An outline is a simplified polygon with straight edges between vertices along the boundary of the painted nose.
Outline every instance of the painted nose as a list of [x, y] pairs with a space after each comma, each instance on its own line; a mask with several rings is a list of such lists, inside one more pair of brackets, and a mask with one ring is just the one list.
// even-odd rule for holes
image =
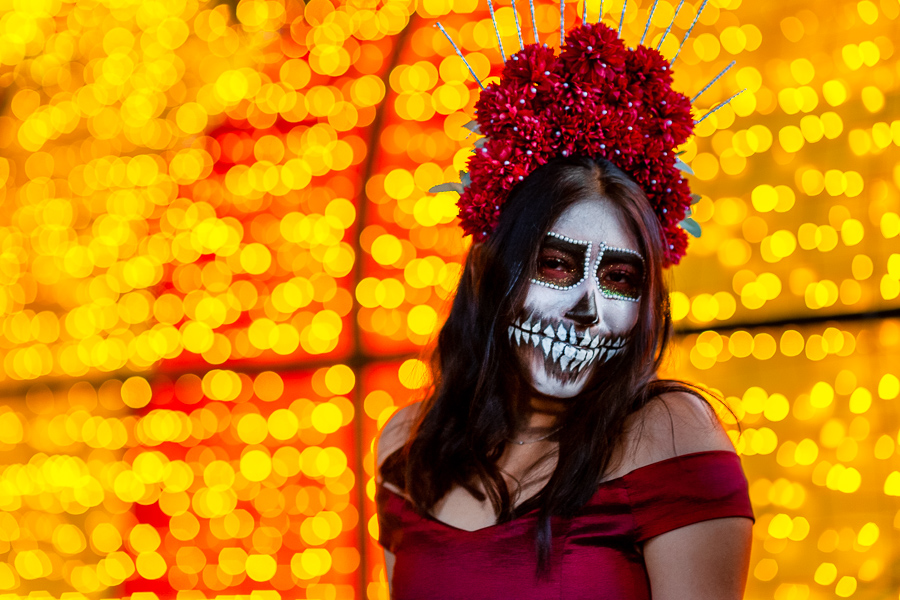
[[599, 318], [594, 291], [590, 288], [569, 311], [564, 316], [582, 326], [588, 326], [598, 324]]

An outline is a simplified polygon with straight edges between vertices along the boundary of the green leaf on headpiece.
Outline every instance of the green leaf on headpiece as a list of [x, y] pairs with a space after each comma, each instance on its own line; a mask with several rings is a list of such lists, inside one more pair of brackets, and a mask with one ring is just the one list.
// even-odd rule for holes
[[465, 171], [460, 171], [460, 180], [463, 187], [464, 188], [468, 187], [471, 183], [471, 179], [469, 173]]
[[679, 158], [677, 158], [675, 164], [676, 168], [685, 172], [691, 175], [695, 175], [694, 174], [693, 170], [685, 163]]
[[463, 125], [463, 127], [481, 136], [481, 133], [477, 121], [473, 120]]
[[692, 205], [697, 203], [702, 199], [700, 195], [698, 194], [691, 194], [692, 203], [691, 201]]
[[448, 183], [444, 183], [434, 186], [429, 189], [429, 193], [437, 193], [454, 191], [460, 194], [464, 193], [464, 188], [461, 183], [453, 182]]
[[680, 227], [689, 233], [696, 238], [701, 238], [701, 227], [696, 221], [689, 217], [688, 217], [680, 222]]
[[681, 155], [686, 153], [688, 151], [686, 150], [681, 150], [683, 151], [676, 152], [675, 155], [677, 156], [681, 156]]

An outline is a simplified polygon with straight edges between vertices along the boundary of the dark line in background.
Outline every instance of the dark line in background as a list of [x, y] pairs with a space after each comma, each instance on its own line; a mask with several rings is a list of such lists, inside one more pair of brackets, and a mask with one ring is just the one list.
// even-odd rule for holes
[[372, 362], [372, 357], [362, 350], [362, 339], [359, 322], [359, 304], [355, 297], [356, 287], [363, 278], [364, 255], [361, 240], [361, 234], [368, 220], [367, 185], [375, 170], [377, 152], [389, 101], [393, 98], [389, 77], [399, 63], [417, 16], [417, 12], [413, 10], [406, 25], [396, 36], [392, 54], [381, 78], [385, 88], [385, 94], [370, 126], [367, 144], [367, 155], [361, 175], [357, 206], [357, 227], [353, 247], [356, 258], [351, 284], [352, 288], [351, 328], [353, 333], [352, 352], [347, 362], [357, 377], [353, 392], [353, 400], [357, 416], [354, 420], [356, 443], [355, 467], [357, 472], [356, 485], [359, 514], [358, 539], [360, 554], [359, 581], [361, 598], [367, 598], [367, 582], [370, 570], [368, 532], [364, 509], [366, 500], [365, 483], [363, 430], [364, 402], [362, 394], [362, 368]]
[[677, 327], [674, 332], [676, 336], [682, 336], [700, 333], [707, 331], [721, 332], [742, 329], [774, 328], [785, 327], [790, 325], [803, 326], [820, 324], [854, 322], [870, 320], [881, 320], [891, 318], [900, 318], [900, 307], [891, 309], [832, 315], [813, 315], [801, 317], [790, 317], [765, 321], [749, 322], [724, 323], [720, 325], [710, 325], [699, 327]]

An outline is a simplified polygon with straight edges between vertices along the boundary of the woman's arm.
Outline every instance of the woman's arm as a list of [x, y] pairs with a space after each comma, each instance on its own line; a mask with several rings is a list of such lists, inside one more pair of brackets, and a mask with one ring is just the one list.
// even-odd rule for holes
[[647, 540], [644, 545], [644, 558], [651, 586], [651, 595], [654, 600], [740, 600], [743, 596], [749, 567], [752, 521], [743, 517], [730, 517], [704, 521], [676, 529]]
[[[381, 482], [380, 468], [385, 459], [405, 444], [409, 436], [410, 429], [417, 417], [420, 403], [413, 403], [397, 411], [385, 424], [379, 435], [376, 447], [376, 467], [375, 477], [377, 481]], [[391, 590], [393, 570], [396, 556], [385, 548], [384, 553], [385, 557], [386, 575], [390, 591]]]
[[[644, 542], [643, 553], [654, 600], [741, 600], [747, 579], [750, 555], [752, 520], [742, 517], [728, 517], [699, 522], [664, 533]], [[679, 455], [710, 450], [734, 450], [730, 440], [709, 405], [688, 393], [671, 393], [657, 399], [643, 411], [639, 436], [628, 435], [633, 456], [631, 468]]]

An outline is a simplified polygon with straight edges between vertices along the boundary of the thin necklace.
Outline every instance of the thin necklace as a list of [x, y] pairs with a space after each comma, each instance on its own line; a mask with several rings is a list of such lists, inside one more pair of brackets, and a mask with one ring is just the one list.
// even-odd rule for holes
[[561, 430], [562, 426], [560, 426], [543, 436], [532, 440], [520, 441], [507, 438], [508, 441], [521, 445], [529, 444], [538, 442], [548, 438]]

